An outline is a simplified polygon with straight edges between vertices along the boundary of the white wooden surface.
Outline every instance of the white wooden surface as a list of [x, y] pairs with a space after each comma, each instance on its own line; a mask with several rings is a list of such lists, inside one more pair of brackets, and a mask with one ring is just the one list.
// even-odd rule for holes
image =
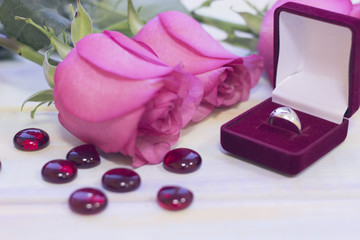
[[[104, 172], [114, 167], [130, 167], [129, 162], [116, 156], [103, 156], [101, 165], [93, 169], [79, 170], [77, 178], [73, 182], [62, 185], [51, 184], [42, 180], [40, 173], [43, 164], [52, 159], [64, 158], [69, 149], [81, 143], [58, 124], [55, 108], [38, 111], [34, 120], [29, 117], [30, 105], [24, 112], [20, 112], [20, 107], [24, 99], [34, 92], [47, 87], [40, 67], [19, 58], [12, 61], [0, 61], [0, 159], [2, 166], [0, 173], [0, 240], [46, 239], [207, 239], [360, 239], [360, 113], [355, 114], [351, 119], [348, 136], [345, 142], [298, 176], [294, 177], [286, 177], [227, 155], [221, 148], [219, 141], [221, 125], [270, 96], [271, 88], [264, 77], [253, 90], [249, 100], [232, 108], [216, 111], [204, 121], [183, 130], [181, 138], [176, 147], [187, 147], [197, 151], [203, 156], [203, 164], [198, 171], [187, 175], [179, 175], [168, 172], [160, 165], [142, 167], [136, 170], [142, 178], [142, 184], [137, 191], [125, 194], [118, 194], [105, 191], [109, 199], [109, 204], [106, 210], [100, 214], [92, 216], [83, 216], [72, 213], [67, 204], [68, 197], [75, 190], [82, 187], [92, 187], [101, 188], [100, 178]], [[169, 184], [180, 185], [191, 189], [195, 196], [193, 204], [186, 210], [179, 212], [171, 212], [161, 209], [156, 203], [156, 193], [161, 186]], [[38, 127], [47, 131], [51, 138], [51, 144], [46, 149], [36, 152], [20, 152], [13, 147], [12, 138], [17, 131], [29, 127]], [[252, 2], [265, 5], [266, 1], [259, 0]], [[191, 1], [184, 1], [190, 8]]]

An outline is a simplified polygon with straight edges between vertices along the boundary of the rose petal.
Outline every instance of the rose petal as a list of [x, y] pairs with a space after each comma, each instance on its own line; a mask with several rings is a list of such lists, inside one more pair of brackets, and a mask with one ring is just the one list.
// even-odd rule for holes
[[189, 47], [195, 50], [204, 56], [211, 58], [218, 58], [231, 59], [238, 57], [227, 50], [216, 40], [208, 33], [204, 30], [200, 23], [191, 17], [181, 12], [175, 11], [169, 11], [158, 14], [159, 18], [164, 27], [170, 35], [179, 41], [185, 44]]
[[141, 132], [140, 133], [162, 135], [170, 135], [179, 133], [179, 132], [182, 127], [182, 119], [181, 114], [179, 110], [179, 106], [181, 105], [182, 99], [176, 94], [166, 90], [163, 90], [157, 94], [151, 102], [147, 106], [148, 111], [146, 111], [141, 120], [139, 127]]
[[357, 18], [360, 18], [360, 3], [356, 4], [354, 4], [351, 12], [350, 15]]
[[108, 36], [109, 37], [121, 47], [134, 55], [140, 57], [146, 61], [156, 64], [161, 66], [168, 67], [165, 63], [161, 62], [160, 60], [152, 49], [144, 43], [136, 41], [135, 40], [128, 37], [119, 32], [111, 31], [104, 31], [104, 34]]
[[[169, 33], [160, 21], [159, 17], [156, 17], [149, 21], [139, 32], [135, 37], [136, 41], [141, 41], [151, 47], [162, 61], [171, 66], [176, 66], [180, 64], [184, 69], [184, 71], [194, 74], [202, 73], [219, 67], [232, 61], [233, 57], [229, 59], [215, 58], [211, 58], [203, 55], [187, 43], [181, 42]], [[196, 42], [198, 40], [195, 36], [192, 41]], [[209, 45], [205, 42], [202, 42], [203, 45]], [[188, 34], [193, 34], [189, 32]]]
[[[128, 51], [108, 36], [104, 34], [92, 34], [85, 37], [77, 43], [76, 48], [80, 56], [82, 57], [98, 68], [120, 76], [132, 79], [145, 79], [154, 78], [165, 75], [172, 71], [169, 67], [154, 62], [154, 56], [147, 50], [128, 38], [124, 37], [120, 40], [127, 39], [125, 44], [132, 43], [129, 47], [132, 51]], [[118, 40], [122, 33], [112, 34], [112, 36], [116, 36]], [[143, 59], [146, 55], [147, 59]], [[136, 44], [139, 47], [135, 47]], [[150, 58], [153, 61], [149, 61]]]
[[263, 58], [259, 56], [254, 54], [243, 58], [243, 62], [244, 66], [246, 66], [251, 78], [251, 88], [255, 86], [258, 82], [263, 72], [264, 65]]
[[199, 106], [197, 111], [194, 115], [192, 119], [193, 122], [198, 122], [202, 120], [212, 112], [215, 107], [215, 106], [209, 103], [205, 102], [201, 102], [200, 106]]
[[[227, 67], [220, 67], [220, 68], [200, 74], [196, 75], [200, 81], [201, 81], [204, 86], [204, 98], [209, 95], [213, 95], [215, 94], [210, 92], [213, 92], [217, 89], [217, 85], [218, 86], [220, 82], [224, 81], [226, 77], [225, 70], [226, 72]], [[212, 101], [210, 100], [206, 100], [208, 101], [215, 105], [217, 105], [217, 101], [216, 100]]]
[[101, 150], [107, 153], [115, 153], [120, 152], [126, 155], [133, 156], [135, 152], [135, 142], [137, 134], [138, 123], [145, 109], [144, 108], [140, 108], [133, 112], [129, 113], [125, 116], [121, 118], [116, 118], [101, 122], [96, 122], [96, 123], [85, 121], [82, 119], [78, 118], [69, 112], [60, 104], [56, 106], [59, 110], [59, 121], [68, 131], [81, 140], [87, 143], [95, 145]]
[[[291, 0], [280, 0], [275, 3], [275, 4], [266, 14], [263, 20], [262, 27], [261, 26], [260, 36], [258, 44], [258, 51], [260, 55], [264, 57], [265, 69], [269, 78], [272, 83], [274, 78], [273, 51], [273, 27], [274, 21], [273, 17], [275, 9], [285, 3]], [[319, 8], [331, 11], [348, 15], [352, 9], [352, 5], [351, 0], [292, 0], [290, 1], [295, 2]]]
[[251, 76], [246, 66], [242, 64], [237, 64], [233, 66], [231, 73], [228, 69], [227, 71], [229, 72], [227, 77], [225, 81], [218, 87], [218, 95], [222, 100], [222, 104], [219, 106], [224, 107], [231, 106], [239, 102], [247, 100], [249, 98], [251, 86]]
[[[205, 92], [203, 100], [204, 101], [213, 105], [216, 107], [226, 106], [230, 106], [244, 100], [248, 99], [250, 90], [252, 84], [252, 76], [248, 68], [243, 64], [230, 64], [230, 65], [202, 74], [196, 76], [204, 83], [206, 88], [212, 91]], [[250, 61], [254, 60], [254, 64], [258, 61], [254, 58], [253, 59], [249, 58], [248, 64], [251, 65]], [[253, 75], [258, 79], [259, 72], [254, 72]], [[256, 79], [253, 81], [256, 82]]]
[[176, 83], [181, 82], [180, 88], [176, 91], [178, 95], [182, 98], [182, 103], [179, 110], [181, 114], [182, 118], [182, 128], [191, 120], [199, 105], [203, 97], [204, 92], [203, 85], [198, 78], [188, 73], [179, 70], [175, 70], [170, 79], [166, 79], [165, 83], [167, 88], [172, 88]]
[[227, 107], [248, 99], [252, 85], [257, 81], [261, 72], [262, 66], [261, 58], [251, 56], [247, 59], [247, 63], [250, 67], [245, 66], [245, 64], [236, 64], [229, 64], [229, 65], [197, 76], [202, 82], [211, 84], [206, 88], [211, 89], [204, 96], [199, 108], [192, 120], [195, 122], [199, 121], [206, 117], [214, 107]]
[[161, 137], [155, 138], [149, 135], [143, 136], [139, 136], [136, 141], [136, 151], [133, 157], [133, 167], [139, 167], [146, 164], [156, 164], [160, 163], [163, 159], [165, 155], [170, 149], [171, 145], [175, 144], [179, 137], [178, 133], [177, 135], [166, 135]]
[[54, 90], [55, 104], [57, 105], [61, 103], [67, 111], [80, 118], [87, 121], [103, 121], [114, 117], [123, 115], [140, 107], [150, 100], [153, 96], [163, 85], [162, 79], [142, 80], [132, 80], [122, 78], [117, 75], [108, 72], [102, 71], [95, 66], [85, 61], [77, 54], [76, 50], [72, 50], [64, 61], [58, 65], [55, 75], [55, 86]]

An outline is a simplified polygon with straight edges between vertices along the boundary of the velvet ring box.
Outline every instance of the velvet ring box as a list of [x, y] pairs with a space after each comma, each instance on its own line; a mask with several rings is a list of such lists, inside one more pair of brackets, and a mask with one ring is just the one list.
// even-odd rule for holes
[[[352, 116], [359, 107], [359, 94], [360, 60], [360, 20], [352, 17], [296, 3], [289, 2], [276, 9], [274, 17], [274, 45], [275, 87], [270, 98], [225, 124], [221, 128], [221, 146], [227, 151], [245, 160], [250, 161], [285, 174], [294, 175], [299, 173], [345, 140], [348, 128], [348, 118]], [[283, 126], [269, 123], [269, 116], [272, 111], [281, 106], [289, 106], [298, 114], [302, 127], [302, 134]]]

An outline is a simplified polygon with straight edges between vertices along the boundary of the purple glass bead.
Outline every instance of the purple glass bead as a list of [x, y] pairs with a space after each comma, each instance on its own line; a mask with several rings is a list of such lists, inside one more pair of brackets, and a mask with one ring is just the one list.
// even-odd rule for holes
[[43, 167], [41, 173], [44, 180], [49, 182], [56, 183], [66, 183], [71, 181], [76, 177], [77, 171], [76, 165], [72, 162], [67, 160], [54, 160], [47, 162]]
[[193, 199], [193, 193], [190, 191], [188, 189], [176, 186], [167, 186], [160, 189], [157, 196], [157, 201], [159, 205], [163, 208], [168, 210], [175, 211], [181, 210], [186, 208], [192, 203]]
[[50, 139], [48, 134], [43, 130], [35, 128], [27, 128], [29, 129], [24, 129], [20, 131], [14, 136], [13, 141], [15, 147], [20, 150], [27, 151], [33, 151], [40, 150], [44, 148], [49, 145]]
[[72, 211], [76, 212], [76, 213], [88, 215], [92, 214], [96, 214], [102, 211], [106, 208], [107, 204], [108, 201], [106, 196], [102, 191], [92, 188], [82, 188], [72, 193], [69, 199], [69, 205]]
[[66, 159], [71, 161], [75, 163], [77, 167], [82, 169], [91, 168], [96, 166], [100, 164], [100, 158], [99, 154], [94, 145], [88, 144], [83, 144], [85, 145], [81, 145], [74, 148], [69, 151], [66, 157]]
[[102, 180], [102, 184], [104, 188], [110, 191], [117, 192], [127, 192], [132, 191], [138, 188], [141, 182], [140, 176], [134, 171], [130, 169], [122, 168], [117, 168], [108, 171], [103, 175]]
[[190, 149], [184, 148], [179, 148], [170, 151], [166, 154], [163, 161], [163, 165], [166, 170], [177, 173], [190, 173], [195, 171], [200, 168], [202, 160], [200, 155], [196, 152]]

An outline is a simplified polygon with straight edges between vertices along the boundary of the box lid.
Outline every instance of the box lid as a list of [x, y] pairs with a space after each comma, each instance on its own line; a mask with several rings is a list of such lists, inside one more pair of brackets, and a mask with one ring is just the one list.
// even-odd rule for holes
[[276, 68], [274, 72], [275, 86], [272, 96], [273, 101], [330, 121], [340, 124], [344, 117], [349, 118], [359, 109], [360, 95], [360, 19], [292, 2], [288, 2], [276, 9], [274, 19], [274, 64]]

